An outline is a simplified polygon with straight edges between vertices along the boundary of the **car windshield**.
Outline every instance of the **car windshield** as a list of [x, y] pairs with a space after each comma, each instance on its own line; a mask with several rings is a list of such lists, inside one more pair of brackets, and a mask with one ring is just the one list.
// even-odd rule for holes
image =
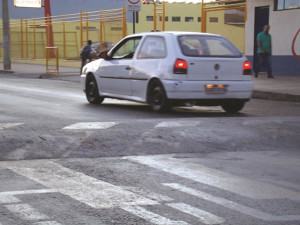
[[194, 35], [183, 35], [178, 37], [178, 40], [183, 54], [187, 56], [198, 57], [234, 57], [232, 58], [242, 57], [242, 55], [238, 49], [226, 39], [222, 37], [216, 36]]

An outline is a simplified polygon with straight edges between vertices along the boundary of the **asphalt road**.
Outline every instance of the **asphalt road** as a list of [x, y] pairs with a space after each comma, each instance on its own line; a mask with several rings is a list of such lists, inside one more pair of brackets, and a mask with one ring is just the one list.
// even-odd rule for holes
[[300, 134], [300, 103], [293, 103], [252, 99], [241, 113], [236, 115], [225, 113], [218, 107], [175, 108], [172, 112], [164, 114], [153, 113], [147, 105], [110, 99], [97, 106], [88, 104], [78, 83], [56, 80], [49, 80], [10, 78], [2, 76], [0, 83], [0, 225], [35, 224], [46, 225], [69, 224], [195, 224], [226, 224], [230, 225], [281, 224], [296, 225], [300, 224]]

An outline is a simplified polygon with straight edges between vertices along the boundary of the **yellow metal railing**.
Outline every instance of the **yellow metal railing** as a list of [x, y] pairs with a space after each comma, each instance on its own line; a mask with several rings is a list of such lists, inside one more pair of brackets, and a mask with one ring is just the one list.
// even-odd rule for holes
[[[30, 59], [46, 58], [46, 54], [45, 47], [52, 47], [49, 41], [54, 39], [54, 45], [58, 47], [61, 58], [66, 59], [71, 55], [71, 58], [79, 58], [80, 48], [90, 39], [95, 42], [100, 42], [101, 48], [104, 41], [117, 42], [127, 35], [126, 26], [126, 7], [109, 10], [88, 11], [70, 14], [44, 17], [15, 20], [11, 20], [10, 25], [11, 49], [13, 58]], [[49, 30], [53, 28], [53, 33]], [[78, 38], [80, 42], [76, 42]], [[72, 53], [70, 53], [71, 47], [72, 49]], [[1, 25], [0, 28], [2, 30]]]
[[[57, 75], [59, 74], [59, 62], [58, 47], [46, 47], [46, 72], [47, 74], [51, 74], [53, 73]], [[49, 63], [50, 59], [52, 59], [54, 55], [55, 59], [54, 57], [55, 61], [55, 70], [51, 69], [49, 69]]]

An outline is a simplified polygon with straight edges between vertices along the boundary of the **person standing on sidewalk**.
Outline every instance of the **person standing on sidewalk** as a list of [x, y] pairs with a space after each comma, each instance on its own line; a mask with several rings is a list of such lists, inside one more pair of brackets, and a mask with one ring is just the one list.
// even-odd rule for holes
[[269, 33], [270, 27], [269, 25], [265, 25], [262, 32], [260, 32], [257, 36], [257, 43], [258, 47], [257, 49], [258, 57], [258, 61], [257, 65], [255, 69], [255, 77], [257, 78], [260, 71], [260, 68], [264, 62], [267, 67], [268, 78], [274, 78], [272, 74], [271, 58], [272, 52], [272, 38], [270, 34]]
[[91, 52], [94, 52], [96, 54], [95, 50], [91, 47], [92, 43], [92, 41], [90, 40], [88, 40], [87, 45], [85, 45], [82, 49], [80, 54], [81, 60], [81, 68], [80, 73], [82, 73], [82, 70], [85, 64], [86, 64], [86, 61], [88, 58], [90, 63], [92, 60]]

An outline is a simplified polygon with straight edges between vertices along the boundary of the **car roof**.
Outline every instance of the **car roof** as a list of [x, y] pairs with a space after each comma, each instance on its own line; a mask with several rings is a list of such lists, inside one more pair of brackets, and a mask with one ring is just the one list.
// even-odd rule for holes
[[174, 31], [156, 31], [154, 32], [148, 32], [138, 33], [126, 36], [128, 37], [143, 36], [149, 36], [147, 35], [156, 36], [163, 36], [172, 35], [176, 36], [187, 35], [195, 35], [212, 36], [221, 36], [221, 35], [209, 33], [193, 32]]

